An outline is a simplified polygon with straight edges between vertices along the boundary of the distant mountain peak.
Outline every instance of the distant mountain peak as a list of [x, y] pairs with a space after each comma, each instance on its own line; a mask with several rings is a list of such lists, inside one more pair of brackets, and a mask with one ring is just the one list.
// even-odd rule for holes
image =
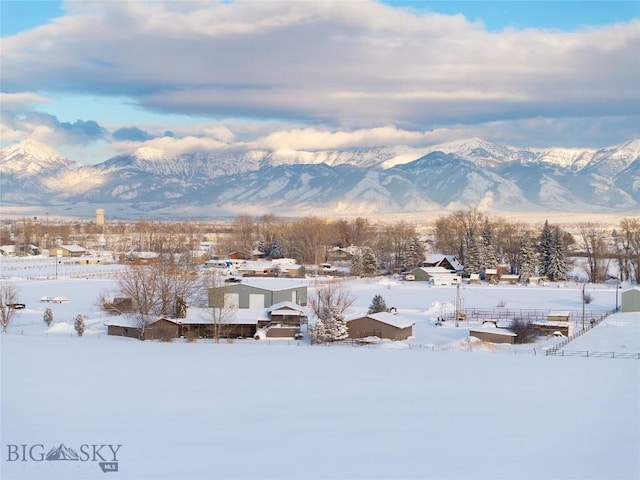
[[6, 152], [7, 157], [19, 155], [31, 157], [31, 158], [44, 161], [54, 160], [56, 161], [64, 158], [54, 149], [38, 141], [29, 138], [19, 143], [3, 148]]
[[66, 159], [55, 150], [33, 139], [28, 139], [16, 144], [0, 149], [0, 164], [4, 173], [15, 173], [21, 176], [27, 176], [37, 174], [44, 171], [56, 171], [70, 166], [73, 162]]
[[164, 159], [168, 156], [164, 150], [158, 148], [150, 147], [142, 147], [135, 150], [131, 155], [138, 160], [144, 160], [149, 161], [160, 160]]

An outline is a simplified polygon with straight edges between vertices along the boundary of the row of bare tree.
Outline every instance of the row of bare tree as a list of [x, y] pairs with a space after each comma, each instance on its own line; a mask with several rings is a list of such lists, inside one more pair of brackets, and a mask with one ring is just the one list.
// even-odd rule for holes
[[[325, 261], [332, 246], [344, 247], [352, 245], [370, 247], [383, 267], [391, 270], [415, 267], [426, 250], [436, 253], [455, 254], [464, 265], [474, 242], [481, 238], [483, 232], [490, 231], [492, 240], [491, 250], [499, 263], [508, 265], [513, 273], [518, 273], [522, 259], [522, 249], [525, 244], [539, 247], [542, 230], [540, 226], [490, 215], [476, 208], [460, 209], [438, 218], [429, 224], [420, 224], [403, 221], [388, 223], [376, 223], [366, 218], [344, 219], [333, 221], [318, 217], [286, 219], [271, 214], [258, 217], [240, 215], [230, 222], [213, 224], [204, 222], [154, 222], [142, 221], [109, 225], [110, 238], [120, 239], [115, 247], [126, 250], [132, 248], [155, 251], [159, 253], [184, 252], [195, 249], [202, 240], [211, 239], [213, 226], [217, 253], [223, 257], [234, 251], [242, 258], [251, 258], [256, 249], [271, 257], [292, 257], [305, 264], [317, 264]], [[640, 217], [624, 218], [615, 229], [596, 222], [576, 223], [562, 231], [562, 243], [568, 256], [586, 256], [590, 280], [596, 282], [604, 280], [611, 262], [616, 262], [621, 279], [638, 279], [640, 258]], [[91, 233], [95, 228], [85, 228], [78, 224], [56, 225], [26, 218], [12, 223], [13, 241], [8, 237], [7, 228], [1, 229], [2, 243], [15, 243], [17, 238], [24, 242], [44, 234], [69, 236], [73, 232]], [[425, 231], [430, 233], [425, 244]]]

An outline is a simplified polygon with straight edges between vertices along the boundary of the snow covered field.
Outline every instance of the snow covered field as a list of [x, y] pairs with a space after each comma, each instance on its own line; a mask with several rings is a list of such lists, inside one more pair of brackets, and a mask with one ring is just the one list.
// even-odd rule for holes
[[[312, 346], [305, 342], [244, 340], [228, 344], [141, 341], [105, 336], [104, 318], [95, 303], [98, 295], [113, 288], [113, 280], [60, 278], [56, 280], [13, 280], [26, 307], [1, 339], [1, 478], [227, 479], [403, 479], [640, 479], [640, 361], [627, 359], [548, 357], [542, 353], [559, 339], [545, 338], [529, 346], [490, 345], [468, 341], [469, 324], [434, 326], [434, 320], [455, 297], [455, 287], [434, 287], [385, 279], [357, 280], [347, 285], [358, 298], [350, 313], [363, 313], [376, 293], [399, 313], [416, 322], [413, 339], [370, 347]], [[541, 287], [497, 286], [463, 286], [461, 294], [466, 308], [501, 308], [575, 310], [582, 308], [579, 284]], [[640, 320], [636, 314], [616, 314], [565, 347], [569, 350], [640, 352]], [[594, 298], [588, 309], [612, 309], [616, 303], [615, 287], [588, 286]], [[76, 314], [88, 315], [86, 335], [78, 339], [72, 325]], [[44, 295], [66, 296], [67, 304], [39, 303]], [[78, 453], [77, 460], [44, 460], [51, 449], [57, 457]], [[46, 307], [53, 309], [54, 323], [48, 329], [42, 317]]]

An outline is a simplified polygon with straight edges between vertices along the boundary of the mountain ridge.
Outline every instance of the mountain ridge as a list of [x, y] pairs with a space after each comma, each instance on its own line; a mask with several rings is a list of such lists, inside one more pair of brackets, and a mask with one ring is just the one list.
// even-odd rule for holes
[[181, 216], [209, 210], [233, 215], [241, 212], [307, 215], [321, 211], [328, 215], [394, 214], [441, 208], [453, 208], [480, 204], [490, 209], [514, 212], [554, 210], [570, 212], [613, 212], [640, 208], [640, 140], [636, 139], [614, 146], [597, 149], [520, 148], [492, 143], [476, 138], [445, 143], [429, 147], [392, 146], [307, 152], [291, 151], [241, 150], [225, 153], [198, 152], [171, 156], [160, 150], [146, 147], [128, 154], [115, 156], [94, 165], [86, 165], [66, 159], [49, 147], [31, 140], [0, 149], [2, 202], [13, 205], [57, 205], [70, 208], [79, 204], [97, 208], [105, 204], [120, 204], [123, 210], [146, 212], [153, 210], [176, 211]]

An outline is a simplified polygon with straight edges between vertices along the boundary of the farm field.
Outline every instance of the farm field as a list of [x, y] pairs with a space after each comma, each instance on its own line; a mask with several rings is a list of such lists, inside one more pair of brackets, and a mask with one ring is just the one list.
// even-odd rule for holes
[[[436, 479], [634, 479], [640, 477], [640, 360], [625, 359], [544, 356], [559, 339], [546, 336], [529, 345], [501, 345], [472, 341], [468, 335], [473, 322], [435, 326], [435, 319], [456, 299], [455, 287], [435, 287], [383, 278], [350, 281], [346, 283], [357, 299], [350, 313], [363, 313], [376, 293], [415, 323], [414, 337], [404, 342], [386, 342], [368, 347], [312, 346], [307, 342], [243, 340], [218, 344], [207, 341], [165, 343], [107, 336], [96, 298], [114, 287], [114, 280], [91, 278], [60, 278], [56, 280], [12, 280], [26, 306], [1, 340], [1, 415], [2, 455], [0, 476], [4, 479], [95, 478], [138, 479], [307, 479], [431, 478]], [[565, 284], [540, 287], [465, 285], [460, 290], [466, 308], [540, 309], [580, 311], [580, 284]], [[640, 352], [640, 324], [636, 314], [614, 314], [564, 348], [570, 350]], [[610, 311], [616, 305], [615, 286], [588, 286], [593, 299], [587, 308]], [[72, 324], [76, 314], [87, 315], [85, 336], [77, 337]], [[78, 460], [44, 460], [51, 449], [59, 457], [71, 449], [78, 453]], [[40, 303], [42, 296], [64, 296], [69, 303]], [[46, 307], [53, 309], [54, 322], [47, 328], [42, 316]]]

